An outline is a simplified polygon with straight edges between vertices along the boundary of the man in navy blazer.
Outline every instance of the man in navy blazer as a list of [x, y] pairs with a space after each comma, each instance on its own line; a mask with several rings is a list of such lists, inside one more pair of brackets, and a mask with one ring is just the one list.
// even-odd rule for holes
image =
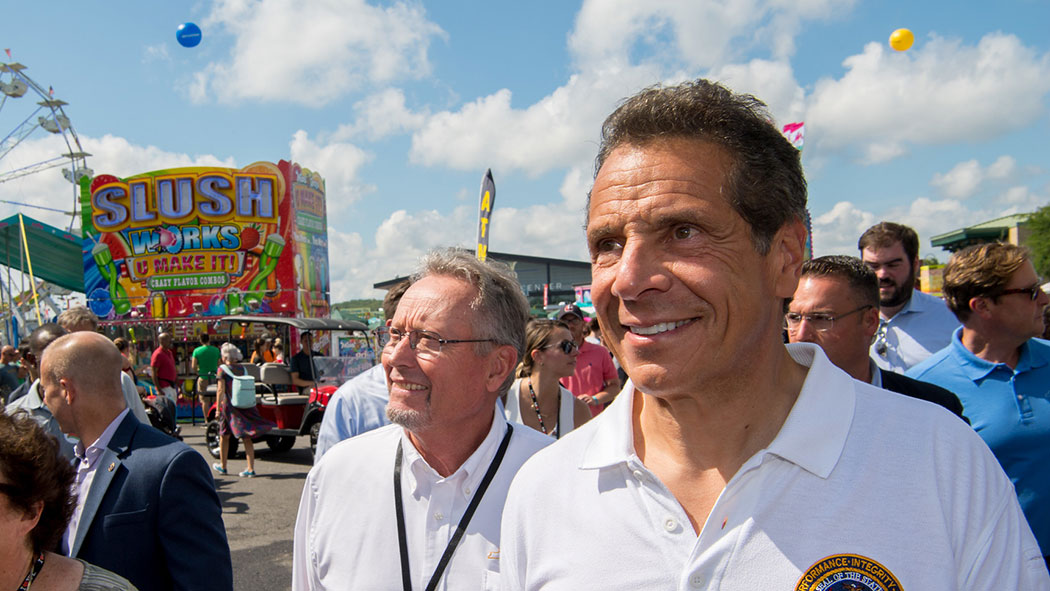
[[219, 502], [207, 464], [195, 450], [138, 421], [125, 407], [120, 385], [121, 354], [107, 337], [91, 332], [77, 332], [57, 339], [45, 351], [41, 366], [40, 388], [44, 401], [66, 434], [77, 436], [77, 505], [62, 545], [67, 554], [118, 573], [132, 582], [140, 590], [232, 590], [232, 565]]
[[855, 257], [832, 255], [817, 258], [803, 263], [799, 284], [785, 314], [785, 323], [789, 342], [811, 342], [821, 346], [831, 362], [848, 373], [854, 378], [887, 390], [940, 405], [969, 422], [963, 415], [963, 405], [955, 394], [938, 386], [912, 379], [878, 367], [870, 356], [870, 346], [879, 327], [879, 298], [878, 277], [867, 265]]

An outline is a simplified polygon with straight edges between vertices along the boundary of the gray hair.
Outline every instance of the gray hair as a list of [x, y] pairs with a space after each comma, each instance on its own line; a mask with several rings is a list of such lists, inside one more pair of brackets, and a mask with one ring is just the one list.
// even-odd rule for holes
[[622, 103], [603, 123], [601, 145], [596, 160], [595, 177], [611, 151], [623, 145], [644, 146], [660, 140], [683, 139], [711, 143], [724, 149], [734, 161], [732, 167], [726, 174], [728, 204], [749, 224], [752, 243], [759, 254], [768, 253], [774, 235], [790, 220], [805, 221], [807, 190], [799, 153], [774, 125], [764, 103], [751, 95], [735, 93], [718, 83], [699, 79], [674, 86], [666, 87], [659, 85], [647, 88]]
[[221, 348], [221, 358], [228, 359], [233, 362], [240, 362], [243, 358], [243, 354], [237, 346], [229, 342], [225, 342]]
[[91, 324], [92, 330], [97, 330], [99, 321], [98, 317], [90, 310], [83, 306], [74, 306], [60, 313], [57, 318], [57, 323], [69, 332], [82, 323], [87, 322]]
[[[474, 337], [491, 339], [499, 345], [508, 345], [514, 347], [518, 354], [518, 362], [525, 351], [525, 326], [529, 317], [529, 304], [513, 271], [504, 263], [489, 260], [485, 262], [479, 261], [472, 252], [462, 249], [450, 248], [431, 251], [424, 256], [417, 271], [412, 277], [413, 282], [431, 275], [454, 277], [465, 281], [476, 287], [477, 295], [470, 303], [470, 309], [476, 313], [473, 321]], [[486, 343], [479, 343], [478, 353], [485, 350]]]

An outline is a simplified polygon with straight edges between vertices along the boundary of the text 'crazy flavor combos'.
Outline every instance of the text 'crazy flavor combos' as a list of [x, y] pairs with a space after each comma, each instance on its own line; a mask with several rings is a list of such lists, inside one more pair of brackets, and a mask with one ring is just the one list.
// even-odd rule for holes
[[81, 181], [81, 200], [84, 233], [83, 252], [85, 284], [89, 307], [103, 319], [188, 317], [248, 313], [327, 316], [329, 284], [324, 180], [318, 174], [285, 160], [278, 163], [258, 162], [241, 169], [201, 167], [159, 170], [122, 179], [106, 174]]

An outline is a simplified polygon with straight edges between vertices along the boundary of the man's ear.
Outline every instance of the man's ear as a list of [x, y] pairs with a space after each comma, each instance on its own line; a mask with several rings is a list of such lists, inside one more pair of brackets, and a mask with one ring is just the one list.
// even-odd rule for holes
[[879, 328], [879, 306], [874, 306], [867, 309], [862, 312], [862, 320], [865, 332], [871, 335], [872, 341]]
[[775, 295], [781, 298], [791, 298], [797, 289], [804, 259], [805, 245], [807, 234], [804, 224], [799, 220], [793, 220], [786, 223], [774, 236], [767, 257], [771, 264], [771, 270], [774, 281]]
[[494, 351], [489, 354], [488, 359], [488, 371], [486, 377], [486, 389], [491, 392], [498, 392], [506, 379], [514, 370], [517, 364], [518, 355], [516, 349], [509, 345], [501, 345], [496, 347]]
[[982, 296], [971, 297], [968, 303], [970, 310], [975, 314], [983, 318], [987, 318], [990, 314], [990, 299]]
[[61, 396], [63, 397], [67, 405], [72, 405], [78, 394], [74, 385], [68, 378], [60, 378], [58, 382], [62, 390]]

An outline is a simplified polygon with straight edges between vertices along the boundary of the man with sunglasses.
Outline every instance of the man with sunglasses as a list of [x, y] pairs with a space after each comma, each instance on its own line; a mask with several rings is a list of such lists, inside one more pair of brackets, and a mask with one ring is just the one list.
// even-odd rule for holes
[[499, 588], [500, 522], [507, 491], [520, 466], [539, 449], [554, 441], [536, 430], [509, 425], [497, 400], [507, 390], [524, 349], [528, 305], [517, 280], [506, 266], [478, 261], [472, 253], [460, 249], [428, 253], [389, 323], [390, 338], [381, 355], [390, 397], [386, 413], [392, 424], [346, 440], [328, 450], [310, 472], [305, 483], [295, 527], [292, 587], [295, 591], [358, 589], [439, 589], [472, 591]]
[[943, 290], [948, 305], [963, 325], [953, 333], [951, 344], [909, 370], [908, 376], [945, 387], [958, 395], [974, 427], [991, 449], [1014, 484], [1019, 500], [1044, 556], [1050, 554], [1050, 461], [1050, 343], [1039, 338], [1044, 331], [1043, 312], [1050, 300], [1043, 291], [1027, 250], [1011, 244], [992, 243], [969, 247], [954, 254], [945, 268]]
[[583, 313], [576, 304], [565, 304], [557, 317], [568, 326], [579, 352], [576, 369], [573, 375], [562, 379], [561, 384], [578, 398], [587, 403], [594, 417], [618, 394], [621, 386], [618, 374], [608, 349], [601, 345], [586, 341], [585, 336], [588, 332]]
[[913, 379], [877, 366], [868, 352], [879, 323], [878, 303], [879, 299], [878, 280], [874, 272], [858, 258], [846, 256], [834, 255], [813, 259], [803, 264], [800, 281], [785, 315], [785, 322], [789, 343], [809, 342], [820, 345], [831, 362], [848, 373], [854, 378], [881, 388], [938, 404], [962, 418], [963, 407], [956, 396], [943, 388]]

